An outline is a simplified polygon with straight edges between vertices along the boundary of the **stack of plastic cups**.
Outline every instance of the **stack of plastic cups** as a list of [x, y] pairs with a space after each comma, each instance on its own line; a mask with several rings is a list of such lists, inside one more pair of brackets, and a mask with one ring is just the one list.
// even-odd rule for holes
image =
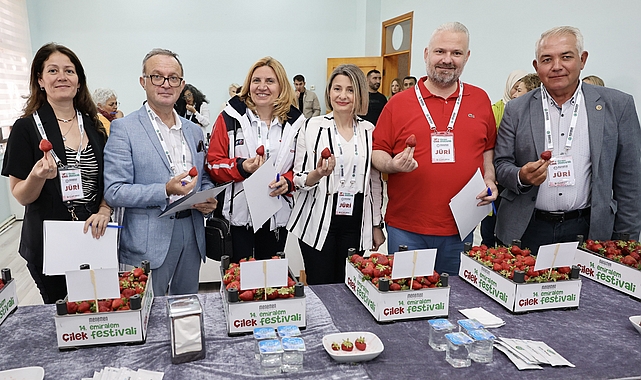
[[469, 336], [462, 332], [445, 334], [447, 340], [446, 361], [456, 368], [469, 367], [471, 364], [470, 351], [473, 341]]
[[430, 325], [429, 336], [429, 344], [434, 350], [439, 351], [445, 351], [447, 347], [447, 341], [445, 335], [454, 331], [455, 326], [450, 322], [446, 319], [435, 319], [427, 321]]
[[262, 327], [258, 328], [254, 328], [253, 335], [255, 343], [255, 347], [254, 351], [256, 359], [260, 360], [260, 355], [259, 342], [264, 340], [277, 339], [276, 330], [271, 327]]
[[270, 339], [268, 340], [262, 340], [258, 342], [260, 354], [260, 363], [264, 375], [273, 375], [280, 374], [281, 371], [283, 348], [279, 339]]
[[470, 358], [478, 363], [491, 363], [493, 360], [493, 344], [496, 337], [491, 333], [485, 329], [477, 329], [469, 332], [469, 336], [475, 341], [472, 344], [470, 351]]
[[306, 351], [305, 344], [301, 336], [300, 329], [294, 325], [278, 326], [278, 336], [280, 337], [283, 350], [281, 368], [282, 372], [293, 372], [303, 370], [304, 352]]

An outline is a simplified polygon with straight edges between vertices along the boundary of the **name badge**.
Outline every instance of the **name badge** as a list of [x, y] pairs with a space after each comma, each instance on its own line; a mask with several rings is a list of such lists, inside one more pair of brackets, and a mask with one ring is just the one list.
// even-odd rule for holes
[[58, 168], [62, 193], [62, 197], [63, 201], [67, 201], [71, 200], [82, 199], [84, 196], [83, 192], [82, 183], [81, 172], [79, 168], [64, 167], [66, 168]]
[[455, 163], [454, 152], [454, 135], [451, 133], [431, 133], [431, 140], [432, 163]]
[[350, 192], [343, 191], [339, 191], [337, 196], [336, 215], [351, 216], [353, 212], [354, 202], [354, 194]]
[[548, 167], [548, 171], [547, 175], [548, 179], [548, 186], [552, 187], [571, 186], [575, 186], [575, 177], [572, 157], [568, 156], [564, 156], [562, 157], [554, 158], [552, 163]]

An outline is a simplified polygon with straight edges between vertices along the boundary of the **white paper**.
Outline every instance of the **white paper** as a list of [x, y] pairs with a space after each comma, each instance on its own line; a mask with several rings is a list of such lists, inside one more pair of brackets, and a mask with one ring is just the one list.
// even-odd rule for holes
[[541, 355], [546, 357], [546, 361], [553, 366], [565, 366], [574, 367], [576, 366], [560, 355], [553, 349], [544, 342], [538, 341], [531, 341], [530, 345], [535, 347], [536, 349], [540, 350]]
[[485, 328], [496, 328], [505, 325], [505, 321], [481, 307], [477, 307], [475, 308], [462, 309], [458, 311], [467, 317], [467, 318], [471, 319], [475, 319], [479, 321]]
[[461, 241], [491, 212], [492, 208], [491, 204], [480, 206], [476, 205], [481, 201], [475, 197], [484, 191], [488, 191], [479, 168], [470, 180], [461, 190], [461, 191], [452, 198], [449, 205], [452, 212], [458, 228]]
[[511, 339], [507, 338], [499, 337], [499, 340], [495, 340], [495, 344], [497, 343], [507, 348], [511, 353], [515, 355], [520, 359], [528, 364], [539, 364], [536, 360], [526, 353], [526, 348], [518, 344], [516, 339]]
[[563, 267], [572, 266], [574, 263], [574, 258], [578, 244], [578, 242], [568, 242], [566, 243], [558, 243], [546, 245], [540, 247], [537, 256], [534, 268], [535, 271], [543, 270], [554, 267]]
[[180, 211], [191, 209], [193, 205], [206, 202], [208, 198], [214, 198], [232, 184], [228, 183], [226, 184], [202, 191], [189, 194], [174, 202], [169, 205], [159, 216], [160, 217], [168, 216]]
[[505, 354], [512, 362], [516, 366], [518, 370], [537, 369], [544, 369], [540, 366], [535, 364], [529, 364], [522, 360], [517, 356], [512, 353], [508, 348], [497, 342], [495, 342], [494, 347]]
[[141, 369], [140, 368], [137, 372], [137, 377], [132, 378], [132, 380], [161, 380], [163, 379], [164, 373], [162, 372], [158, 372]]
[[174, 329], [174, 333], [175, 355], [180, 355], [185, 353], [202, 351], [203, 346], [200, 323], [201, 323], [199, 315], [193, 315], [173, 319]]
[[[120, 298], [118, 268], [106, 268], [104, 269], [77, 270], [65, 272], [68, 292], [68, 301], [73, 302], [78, 301], [98, 299], [111, 299]], [[94, 275], [94, 279], [92, 281], [92, 271]], [[94, 294], [94, 286], [96, 292]]]
[[392, 268], [391, 278], [394, 279], [422, 276], [432, 276], [434, 271], [434, 266], [436, 257], [437, 249], [422, 249], [424, 250], [403, 251], [394, 253], [394, 264]]
[[253, 289], [269, 287], [278, 287], [287, 286], [288, 268], [288, 259], [277, 259], [250, 261], [240, 263], [240, 290]]
[[94, 239], [90, 231], [83, 233], [84, 221], [50, 221], [44, 220], [43, 225], [43, 232], [44, 258], [43, 273], [47, 275], [63, 275], [67, 271], [78, 270], [81, 264], [89, 264], [92, 269], [109, 268], [118, 268], [117, 247], [117, 235], [118, 228], [106, 228], [105, 234], [98, 239]]
[[262, 226], [268, 219], [282, 208], [282, 201], [277, 197], [272, 197], [269, 195], [273, 190], [268, 185], [273, 181], [275, 181], [277, 173], [273, 165], [273, 155], [249, 177], [243, 181], [243, 187], [248, 205], [254, 231], [255, 232], [262, 227]]

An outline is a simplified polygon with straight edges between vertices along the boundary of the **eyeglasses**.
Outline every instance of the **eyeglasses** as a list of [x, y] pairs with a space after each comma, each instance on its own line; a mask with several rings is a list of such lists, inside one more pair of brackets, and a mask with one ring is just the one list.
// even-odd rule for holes
[[191, 93], [184, 93], [183, 96], [185, 98], [189, 98], [193, 97], [193, 94]]
[[182, 82], [183, 78], [175, 76], [165, 77], [161, 75], [151, 74], [153, 75], [143, 75], [144, 78], [150, 78], [152, 84], [156, 86], [160, 86], [164, 85], [165, 81], [169, 81], [168, 82], [171, 87], [179, 87]]

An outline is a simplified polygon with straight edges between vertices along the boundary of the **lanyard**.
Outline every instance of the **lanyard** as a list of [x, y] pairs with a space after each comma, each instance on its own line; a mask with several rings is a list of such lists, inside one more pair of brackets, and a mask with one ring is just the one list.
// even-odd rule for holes
[[[162, 134], [156, 121], [156, 117], [155, 113], [151, 110], [147, 103], [145, 106], [146, 110], [153, 127], [162, 147], [167, 159], [169, 163], [174, 176], [180, 174], [174, 163]], [[186, 144], [181, 128], [180, 133], [181, 137], [182, 153], [182, 161], [183, 171], [187, 171], [186, 158]]]
[[266, 123], [260, 119], [258, 119], [257, 124], [257, 133], [259, 142], [259, 146], [262, 145], [265, 147], [265, 155], [266, 153], [265, 159], [268, 159], [270, 156], [270, 149], [271, 151], [270, 145], [269, 132], [269, 128], [267, 129], [268, 131], [265, 141], [263, 143], [262, 132], [262, 126], [265, 125], [266, 127]]
[[[339, 153], [337, 157], [339, 161], [340, 173], [340, 182], [343, 186], [345, 182], [345, 170], [344, 166], [345, 162], [342, 146], [340, 142], [340, 138], [339, 133], [335, 121], [334, 122], [334, 128], [335, 138], [337, 145]], [[354, 148], [353, 169], [351, 175], [350, 184], [354, 184], [356, 181], [356, 174], [358, 159], [358, 137], [355, 123], [353, 123], [353, 134]]]
[[[426, 119], [430, 127], [433, 132], [437, 132], [436, 126], [430, 113], [420, 92], [419, 85], [418, 82], [415, 86], [415, 92], [420, 105], [422, 109]], [[462, 100], [463, 90], [463, 82], [459, 80], [459, 93], [447, 127], [447, 133], [449, 133], [453, 130], [455, 121], [457, 117], [460, 106]]]
[[[543, 85], [541, 83], [542, 104], [545, 122], [545, 132], [547, 148], [548, 150], [552, 150], [553, 146], [551, 124], [549, 106], [550, 103], [548, 94]], [[578, 119], [580, 105], [582, 98], [581, 83], [579, 83], [579, 88], [576, 95], [576, 99], [573, 108], [573, 112], [566, 140], [565, 147], [566, 151], [570, 149], [572, 145], [574, 133]]]
[[[84, 132], [82, 115], [80, 111], [76, 110], [79, 131], [80, 133], [80, 142], [79, 147], [76, 154], [76, 164], [77, 166], [80, 162], [83, 140]], [[37, 127], [42, 139], [48, 139], [40, 118], [36, 110], [33, 115]], [[53, 150], [51, 150], [52, 157], [54, 161], [59, 168], [64, 166], [59, 158]]]

